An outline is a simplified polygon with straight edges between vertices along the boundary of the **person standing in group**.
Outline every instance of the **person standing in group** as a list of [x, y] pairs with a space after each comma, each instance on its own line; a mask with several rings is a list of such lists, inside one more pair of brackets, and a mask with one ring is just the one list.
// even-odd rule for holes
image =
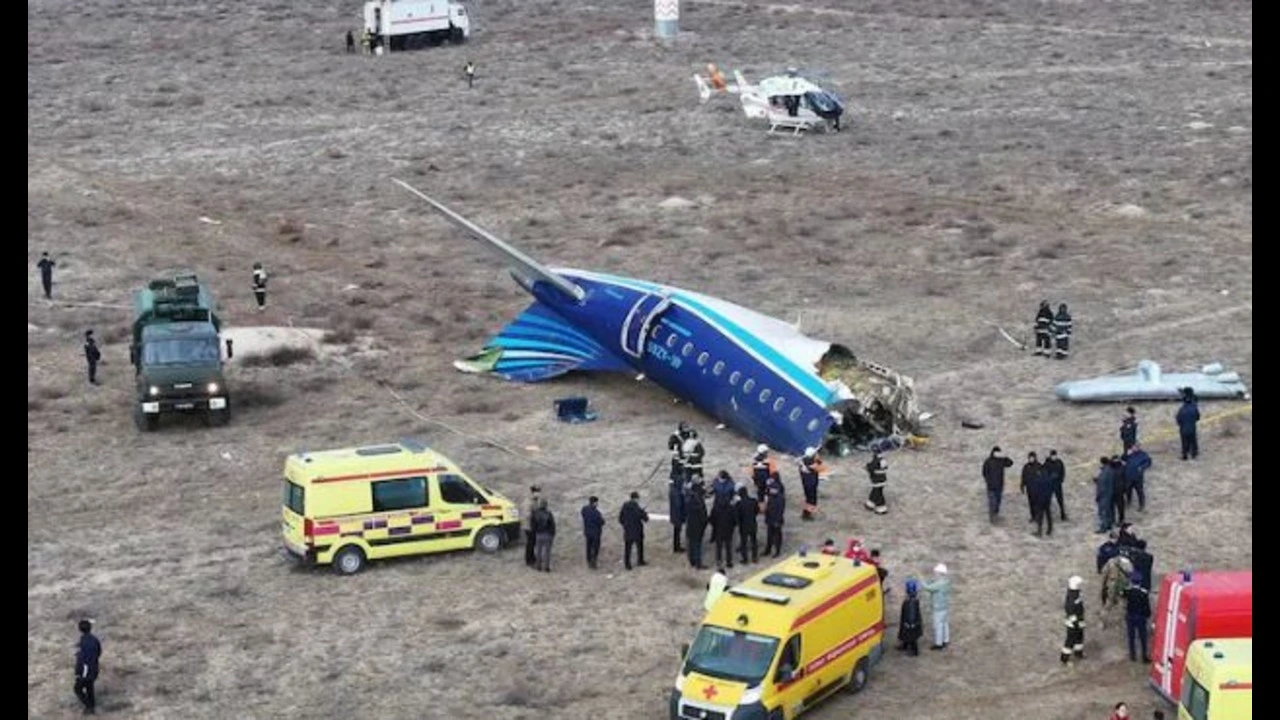
[[355, 51], [355, 42], [352, 30], [348, 29], [345, 36], [345, 40], [346, 52], [352, 55]]
[[934, 633], [934, 643], [930, 649], [937, 650], [945, 649], [949, 645], [950, 637], [949, 617], [951, 584], [947, 566], [940, 562], [934, 568], [934, 581], [925, 583], [921, 586], [931, 597], [931, 610]]
[[1097, 511], [1097, 533], [1108, 533], [1114, 525], [1114, 491], [1115, 485], [1114, 472], [1109, 458], [1104, 456], [1099, 459], [1099, 470], [1094, 479], [1095, 487], [1095, 500]]
[[982, 473], [986, 487], [989, 516], [989, 521], [994, 524], [998, 517], [1004, 489], [1005, 471], [1013, 465], [1013, 461], [1009, 458], [1003, 456], [1000, 446], [994, 446], [991, 451], [988, 458], [983, 461]]
[[536, 570], [550, 573], [550, 564], [552, 547], [556, 530], [554, 517], [548, 508], [546, 498], [541, 498], [538, 502], [538, 508], [535, 512], [533, 520], [533, 526], [535, 537]]
[[1049, 357], [1052, 352], [1052, 335], [1053, 313], [1048, 300], [1043, 300], [1040, 305], [1035, 317], [1034, 325], [1035, 345], [1035, 355]]
[[[733, 502], [734, 498], [732, 480], [728, 479], [727, 473], [721, 471], [722, 475], [713, 485], [712, 497], [713, 501], [710, 517], [715, 548], [715, 560], [718, 564], [733, 568], [733, 536], [736, 524], [736, 509]], [[727, 481], [730, 493], [726, 496], [719, 491], [723, 481]]]
[[758, 523], [758, 517], [760, 513], [759, 502], [750, 495], [746, 486], [738, 488], [738, 499], [735, 504], [736, 522], [740, 539], [738, 550], [741, 562], [745, 565], [749, 562], [754, 563], [758, 562], [759, 549], [757, 537]]
[[826, 471], [825, 466], [817, 455], [818, 447], [807, 447], [798, 465], [800, 477], [804, 494], [805, 503], [802, 513], [802, 520], [814, 520], [818, 507], [818, 489], [820, 478]]
[[685, 498], [686, 524], [686, 543], [689, 565], [696, 569], [707, 569], [702, 560], [702, 555], [704, 547], [704, 535], [709, 521], [705, 500], [705, 488], [701, 478], [691, 481], [689, 491]]
[[688, 430], [689, 437], [683, 443], [683, 461], [686, 472], [686, 482], [702, 481], [704, 477], [704, 464], [705, 450], [695, 429]]
[[866, 508], [882, 515], [887, 513], [887, 505], [885, 497], [885, 487], [887, 483], [887, 462], [878, 450], [874, 450], [871, 460], [864, 466], [869, 475], [870, 487], [870, 494], [865, 503]]
[[1029, 522], [1036, 522], [1034, 502], [1029, 491], [1029, 487], [1042, 472], [1042, 467], [1035, 452], [1030, 452], [1027, 457], [1027, 461], [1021, 469], [1020, 486], [1020, 492], [1027, 496], [1029, 511]]
[[649, 515], [639, 504], [639, 492], [632, 491], [627, 502], [621, 508], [618, 520], [624, 531], [624, 565], [627, 570], [633, 569], [631, 560], [633, 546], [637, 551], [637, 566], [643, 566], [647, 565], [644, 558], [644, 525], [649, 519]]
[[1085, 618], [1085, 610], [1081, 589], [1083, 582], [1082, 578], [1078, 576], [1071, 576], [1068, 581], [1068, 588], [1064, 602], [1066, 636], [1061, 649], [1060, 658], [1061, 663], [1065, 665], [1071, 662], [1073, 658], [1078, 659], [1083, 659]]
[[1129, 654], [1131, 662], [1138, 662], [1138, 654], [1135, 644], [1140, 647], [1141, 661], [1149, 665], [1151, 661], [1148, 654], [1148, 625], [1151, 614], [1150, 596], [1142, 584], [1142, 576], [1135, 571], [1130, 577], [1130, 582], [1125, 594], [1126, 615], [1125, 615]]
[[1069, 348], [1070, 338], [1073, 332], [1073, 321], [1066, 304], [1061, 303], [1054, 317], [1052, 327], [1055, 341], [1054, 358], [1061, 360], [1067, 359], [1070, 352]]
[[535, 535], [533, 527], [533, 516], [538, 508], [541, 497], [541, 491], [539, 485], [531, 485], [530, 493], [524, 507], [525, 559], [526, 565], [532, 569], [536, 566], [535, 543]]
[[1127, 453], [1129, 449], [1138, 443], [1138, 425], [1135, 408], [1129, 405], [1120, 425], [1119, 434], [1123, 448], [1122, 452]]
[[84, 338], [83, 350], [87, 365], [88, 380], [90, 384], [97, 385], [97, 368], [101, 360], [101, 353], [95, 340], [93, 330], [91, 329], [85, 331]]
[[1137, 507], [1140, 512], [1145, 511], [1145, 473], [1152, 465], [1152, 460], [1149, 454], [1142, 449], [1141, 445], [1135, 443], [1128, 451], [1124, 459], [1124, 473], [1128, 493], [1125, 502], [1131, 505], [1133, 494], [1137, 495]]
[[901, 607], [898, 637], [899, 643], [897, 648], [908, 652], [913, 656], [918, 656], [919, 652], [918, 642], [923, 633], [923, 621], [918, 592], [918, 583], [913, 579], [907, 579], [905, 586], [906, 596]]
[[673, 553], [680, 553], [684, 551], [681, 542], [685, 516], [684, 497], [687, 492], [687, 472], [684, 462], [684, 443], [690, 436], [691, 429], [688, 423], [681, 421], [668, 438], [668, 450], [671, 455], [668, 492], [669, 510], [669, 518], [673, 531]]
[[767, 495], [767, 483], [771, 477], [777, 476], [778, 472], [776, 463], [770, 455], [768, 445], [761, 444], [756, 447], [756, 452], [751, 465], [751, 477], [756, 489], [756, 497], [762, 501]]
[[[1032, 518], [1036, 525], [1035, 533], [1038, 538], [1043, 534], [1051, 536], [1053, 531], [1053, 520], [1051, 506], [1053, 489], [1044, 467], [1040, 466], [1039, 470], [1029, 478], [1024, 477], [1025, 488], [1032, 513]], [[1044, 531], [1047, 522], [1047, 533]]]
[[1055, 449], [1050, 449], [1043, 465], [1043, 470], [1047, 478], [1052, 496], [1056, 498], [1059, 508], [1061, 521], [1068, 521], [1063, 500], [1064, 496], [1063, 486], [1064, 486], [1066, 470], [1065, 465]]
[[581, 510], [584, 536], [586, 544], [586, 556], [588, 567], [593, 570], [597, 568], [598, 558], [605, 520], [598, 507], [598, 497], [590, 496], [587, 504]]
[[41, 257], [37, 264], [40, 275], [43, 293], [46, 300], [51, 300], [51, 295], [53, 272], [56, 262], [51, 259], [48, 252], [42, 252]]
[[1190, 387], [1183, 389], [1183, 397], [1182, 404], [1176, 414], [1175, 418], [1179, 431], [1181, 443], [1181, 459], [1185, 461], [1189, 458], [1194, 459], [1198, 457], [1198, 448], [1197, 425], [1200, 419], [1200, 414], [1194, 392]]
[[75, 677], [74, 691], [83, 706], [83, 714], [92, 715], [96, 713], [95, 683], [99, 673], [99, 661], [101, 654], [101, 643], [92, 632], [92, 621], [83, 618], [78, 625], [80, 635], [75, 662]]
[[775, 478], [770, 481], [767, 491], [765, 510], [766, 534], [766, 545], [764, 551], [765, 555], [771, 555], [775, 558], [779, 557], [782, 549], [783, 529], [785, 514], [785, 494], [780, 481]]

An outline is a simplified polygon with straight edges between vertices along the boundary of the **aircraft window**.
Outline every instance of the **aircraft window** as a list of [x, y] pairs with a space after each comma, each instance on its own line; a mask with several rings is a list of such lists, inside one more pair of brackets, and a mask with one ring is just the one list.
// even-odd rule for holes
[[669, 348], [674, 349], [679, 339], [677, 333], [673, 332], [667, 337], [666, 346]]
[[686, 357], [690, 356], [693, 352], [695, 348], [692, 342], [687, 342], [682, 349], [681, 354]]
[[752, 392], [756, 384], [754, 379], [749, 379], [743, 384], [743, 389], [744, 393], [749, 394]]
[[761, 403], [767, 403], [772, 394], [771, 390], [766, 388], [760, 394], [759, 398]]
[[783, 408], [785, 404], [785, 397], [778, 397], [775, 401], [773, 405], [773, 410], [776, 412], [780, 412]]
[[698, 356], [697, 361], [697, 365], [701, 367], [706, 365], [709, 360], [709, 353], [703, 352]]
[[729, 383], [732, 385], [737, 385], [737, 384], [741, 378], [741, 371], [733, 371], [729, 377]]
[[802, 413], [801, 408], [797, 407], [792, 410], [789, 415], [789, 420], [793, 422], [798, 421]]
[[808, 423], [807, 428], [810, 432], [816, 431], [818, 429], [820, 422], [818, 418], [814, 418]]
[[652, 329], [651, 336], [653, 339], [657, 339], [662, 329], [661, 325], [657, 325], [655, 324]]
[[724, 361], [717, 361], [713, 366], [712, 370], [713, 375], [718, 376], [722, 374], [725, 368], [725, 364]]

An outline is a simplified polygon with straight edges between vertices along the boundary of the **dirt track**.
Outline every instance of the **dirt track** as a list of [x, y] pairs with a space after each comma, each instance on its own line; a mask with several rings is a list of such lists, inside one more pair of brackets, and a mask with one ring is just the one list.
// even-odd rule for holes
[[[615, 510], [659, 459], [669, 427], [689, 418], [708, 436], [708, 467], [740, 470], [752, 446], [629, 377], [573, 377], [544, 386], [513, 386], [451, 369], [528, 303], [502, 267], [386, 180], [404, 177], [551, 264], [606, 270], [714, 294], [789, 320], [913, 376], [940, 426], [931, 449], [890, 455], [889, 516], [867, 515], [862, 457], [838, 460], [816, 524], [788, 517], [788, 546], [856, 533], [883, 549], [895, 586], [945, 560], [956, 578], [953, 649], [912, 659], [890, 654], [865, 695], [829, 703], [816, 718], [1100, 718], [1121, 698], [1145, 718], [1156, 698], [1122, 648], [1121, 632], [1090, 623], [1087, 663], [1071, 672], [1057, 664], [1064, 579], [1079, 572], [1096, 611], [1089, 477], [1079, 468], [1069, 475], [1071, 520], [1046, 541], [1032, 538], [1013, 482], [1001, 526], [986, 524], [978, 464], [994, 442], [1016, 457], [1055, 446], [1073, 466], [1114, 449], [1117, 407], [1067, 407], [1051, 399], [1052, 384], [1154, 359], [1173, 370], [1219, 360], [1252, 383], [1252, 11], [1245, 2], [827, 2], [829, 13], [751, 2], [686, 0], [675, 46], [654, 44], [649, 3], [483, 0], [472, 8], [479, 32], [470, 44], [373, 59], [341, 52], [357, 4], [199, 3], [46, 2], [28, 7], [28, 259], [48, 249], [58, 262], [55, 297], [96, 306], [44, 304], [33, 267], [28, 289], [28, 717], [70, 717], [74, 620], [95, 616], [105, 649], [98, 695], [105, 714], [122, 717], [663, 718], [680, 647], [699, 618], [704, 577], [670, 554], [667, 526], [650, 528], [651, 567], [623, 574]], [[551, 576], [525, 572], [517, 551], [384, 563], [353, 579], [294, 569], [279, 556], [279, 473], [287, 452], [420, 436], [516, 500], [533, 480], [548, 488], [561, 527]], [[321, 326], [374, 345], [295, 366], [234, 369], [236, 417], [225, 429], [180, 422], [143, 437], [131, 425], [126, 308], [128, 291], [156, 271], [189, 264], [212, 282], [231, 325]], [[1157, 570], [1252, 566], [1252, 426], [1247, 412], [1202, 429], [1202, 460], [1181, 464], [1166, 439], [1174, 407], [1150, 404], [1139, 409], [1155, 457], [1149, 509], [1137, 522], [1154, 549]], [[823, 70], [850, 105], [846, 133], [770, 139], [728, 100], [698, 106], [690, 74], [709, 61], [758, 79], [789, 65]], [[989, 323], [1023, 334], [1040, 298], [1070, 302], [1079, 333], [1069, 364], [1022, 357]], [[601, 496], [609, 523], [600, 573], [584, 570], [576, 511], [589, 493]], [[602, 419], [574, 427], [554, 422], [552, 399], [586, 393]], [[85, 384], [78, 337], [92, 326], [104, 343], [103, 387]], [[253, 313], [248, 273], [258, 259], [273, 273], [270, 310]], [[652, 511], [667, 512], [657, 479], [641, 488]], [[696, 210], [657, 209], [672, 194], [700, 201]], [[477, 87], [468, 93], [459, 71], [469, 57], [478, 64]], [[981, 418], [986, 430], [960, 430], [962, 417]], [[1237, 405], [1205, 403], [1206, 417]]]

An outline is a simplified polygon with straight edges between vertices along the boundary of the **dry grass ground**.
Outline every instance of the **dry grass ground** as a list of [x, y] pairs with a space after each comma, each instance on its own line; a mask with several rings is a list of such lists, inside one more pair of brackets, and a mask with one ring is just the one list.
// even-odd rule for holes
[[[1072, 673], [1057, 664], [1064, 579], [1079, 572], [1096, 592], [1086, 471], [1069, 475], [1071, 520], [1050, 539], [1031, 538], [1020, 496], [1009, 496], [1003, 525], [986, 524], [978, 463], [997, 441], [1016, 456], [1055, 445], [1074, 464], [1113, 447], [1117, 408], [1064, 406], [1051, 399], [1052, 384], [1153, 358], [1172, 368], [1219, 360], [1252, 380], [1252, 6], [1246, 2], [835, 2], [823, 14], [757, 2], [685, 1], [680, 41], [668, 49], [652, 42], [649, 3], [484, 0], [472, 8], [480, 31], [471, 44], [375, 59], [343, 54], [342, 35], [357, 19], [357, 3], [53, 1], [28, 5], [28, 259], [47, 248], [58, 259], [56, 297], [95, 306], [45, 304], [31, 275], [28, 338], [28, 716], [70, 717], [74, 619], [96, 617], [104, 647], [101, 708], [117, 717], [664, 718], [679, 647], [699, 617], [703, 578], [669, 555], [667, 527], [650, 528], [651, 567], [620, 573], [620, 539], [611, 521], [600, 573], [583, 569], [576, 512], [586, 495], [598, 494], [612, 517], [660, 456], [666, 431], [682, 418], [707, 430], [710, 465], [742, 468], [751, 446], [632, 379], [573, 377], [540, 387], [456, 374], [449, 362], [471, 352], [528, 302], [500, 267], [386, 180], [400, 174], [551, 263], [604, 269], [709, 292], [788, 319], [914, 376], [941, 428], [930, 450], [891, 455], [888, 517], [866, 514], [860, 457], [837, 461], [818, 523], [788, 522], [789, 546], [857, 533], [882, 548], [896, 584], [944, 559], [956, 578], [953, 649], [912, 659], [890, 655], [863, 696], [830, 703], [817, 718], [1099, 718], [1121, 698], [1146, 717], [1156, 700], [1113, 631], [1088, 630], [1089, 659]], [[420, 435], [493, 487], [515, 497], [534, 480], [548, 489], [562, 529], [552, 575], [525, 573], [518, 551], [383, 563], [352, 579], [292, 568], [279, 554], [279, 473], [287, 452], [404, 437]], [[193, 265], [223, 299], [229, 324], [328, 328], [330, 350], [293, 363], [235, 367], [236, 417], [224, 429], [179, 422], [142, 436], [131, 425], [126, 329], [128, 291], [158, 270]], [[1251, 567], [1252, 426], [1248, 414], [1203, 430], [1203, 458], [1180, 464], [1168, 442], [1156, 443], [1150, 507], [1138, 521], [1162, 573], [1182, 567]], [[848, 132], [793, 140], [768, 138], [729, 103], [698, 106], [690, 74], [710, 60], [759, 78], [789, 64], [824, 69], [849, 101]], [[1076, 354], [1068, 364], [1036, 361], [1000, 340], [988, 321], [1023, 329], [1041, 297], [1070, 302], [1077, 322]], [[602, 419], [587, 426], [555, 423], [553, 398], [589, 394]], [[78, 335], [92, 325], [104, 345], [103, 386], [85, 384]], [[270, 309], [254, 313], [248, 273], [258, 259], [273, 273]], [[536, 458], [515, 457], [417, 418], [389, 396], [389, 386], [417, 412]], [[1141, 407], [1148, 436], [1171, 427], [1172, 406]], [[697, 210], [661, 211], [656, 204], [670, 195], [708, 196]], [[478, 63], [477, 89], [467, 92], [459, 71], [469, 57]], [[657, 480], [641, 488], [652, 510], [666, 511]], [[958, 428], [968, 415], [987, 422], [980, 432]]]

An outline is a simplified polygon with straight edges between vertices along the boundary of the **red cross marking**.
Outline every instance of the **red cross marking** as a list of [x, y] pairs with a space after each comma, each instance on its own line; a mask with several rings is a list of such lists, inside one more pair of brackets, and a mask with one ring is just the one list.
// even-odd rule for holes
[[717, 688], [713, 685], [709, 685], [704, 688], [702, 692], [705, 698], [709, 701], [713, 699], [718, 693]]

